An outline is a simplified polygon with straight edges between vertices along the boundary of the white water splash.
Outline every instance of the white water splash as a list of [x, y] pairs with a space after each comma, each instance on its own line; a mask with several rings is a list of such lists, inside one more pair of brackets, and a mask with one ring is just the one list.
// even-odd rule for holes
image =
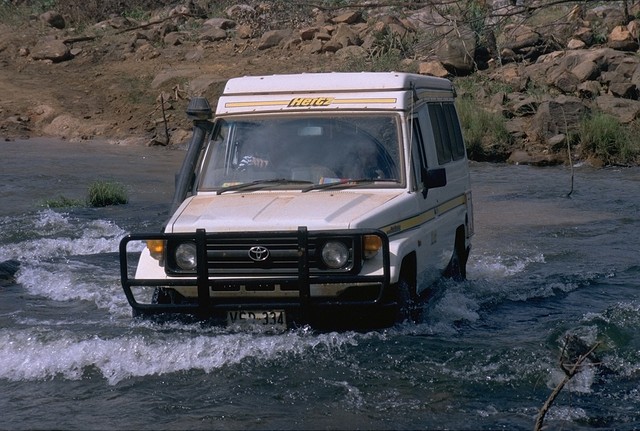
[[263, 361], [272, 361], [284, 355], [302, 355], [321, 348], [330, 355], [349, 346], [356, 346], [361, 338], [368, 335], [352, 333], [339, 334], [335, 333], [310, 335], [302, 331], [269, 336], [258, 334], [193, 335], [182, 337], [159, 337], [157, 333], [152, 337], [141, 335], [129, 335], [108, 339], [97, 336], [81, 340], [74, 332], [60, 333], [64, 331], [38, 333], [32, 330], [9, 331], [2, 330], [0, 336], [0, 378], [15, 381], [30, 380], [47, 380], [55, 378], [74, 380], [82, 379], [90, 368], [96, 368], [111, 386], [133, 377], [160, 375], [190, 370], [199, 370], [209, 373], [228, 365], [239, 363], [248, 358], [254, 358]]

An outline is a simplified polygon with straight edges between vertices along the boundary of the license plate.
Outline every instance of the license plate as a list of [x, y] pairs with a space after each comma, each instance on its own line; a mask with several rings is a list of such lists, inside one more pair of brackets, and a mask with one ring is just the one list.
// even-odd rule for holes
[[278, 329], [286, 329], [286, 318], [284, 310], [261, 310], [257, 311], [237, 310], [227, 311], [227, 323], [231, 326], [254, 326]]

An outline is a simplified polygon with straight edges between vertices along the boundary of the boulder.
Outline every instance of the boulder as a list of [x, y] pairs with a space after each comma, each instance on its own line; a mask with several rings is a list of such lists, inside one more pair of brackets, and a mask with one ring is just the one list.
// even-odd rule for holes
[[542, 41], [541, 35], [531, 27], [524, 25], [510, 25], [505, 28], [505, 36], [506, 40], [504, 47], [512, 50], [516, 53], [526, 48], [532, 47], [540, 44]]
[[613, 95], [617, 97], [628, 99], [638, 99], [638, 90], [635, 84], [628, 82], [621, 82], [619, 83], [611, 83], [609, 86], [609, 92]]
[[443, 65], [448, 70], [457, 75], [466, 75], [472, 72], [475, 66], [474, 59], [475, 57], [476, 43], [475, 33], [470, 28], [461, 25], [459, 26], [444, 26], [439, 28], [439, 32], [442, 37], [436, 48], [436, 55]]
[[449, 74], [447, 70], [441, 62], [436, 60], [431, 60], [433, 61], [428, 61], [419, 63], [418, 69], [418, 73], [423, 75], [427, 75], [444, 78], [448, 76]]
[[232, 29], [232, 28], [236, 27], [236, 22], [232, 20], [224, 18], [210, 18], [203, 22], [202, 27], [212, 27], [224, 30]]
[[600, 95], [602, 90], [599, 82], [595, 81], [585, 81], [578, 85], [577, 90], [579, 97], [584, 98], [591, 99], [596, 97]]
[[532, 120], [530, 136], [535, 136], [538, 142], [545, 143], [554, 136], [561, 134], [566, 134], [576, 131], [582, 119], [589, 111], [589, 110], [578, 97], [560, 95], [554, 99], [542, 102]]
[[228, 35], [226, 30], [219, 27], [209, 26], [205, 27], [198, 37], [198, 41], [211, 42], [218, 41], [226, 39]]
[[41, 21], [54, 28], [60, 29], [64, 29], [66, 25], [64, 17], [59, 13], [55, 11], [48, 11], [43, 13], [38, 17]]
[[68, 60], [72, 57], [69, 48], [62, 41], [55, 39], [45, 39], [39, 41], [33, 49], [31, 53], [31, 57], [36, 60], [48, 60], [55, 63]]
[[290, 36], [292, 32], [289, 30], [272, 30], [264, 33], [260, 39], [257, 49], [262, 50], [270, 48], [277, 46]]
[[355, 59], [363, 59], [367, 57], [367, 51], [360, 46], [355, 45], [351, 45], [343, 48], [336, 52], [337, 58], [341, 60], [348, 61]]
[[600, 70], [598, 66], [595, 62], [588, 60], [581, 62], [577, 65], [571, 69], [571, 73], [581, 82], [589, 80], [593, 80], [597, 78], [600, 74]]
[[362, 13], [359, 11], [354, 11], [352, 12], [348, 12], [337, 16], [332, 19], [332, 23], [333, 22], [337, 24], [343, 23], [341, 24], [353, 24], [357, 22], [362, 20]]
[[626, 26], [616, 26], [609, 35], [608, 38], [607, 45], [611, 48], [618, 50], [625, 51], [634, 51], [638, 50], [639, 45], [637, 40], [631, 35], [631, 33]]
[[640, 101], [616, 97], [609, 94], [599, 96], [595, 99], [597, 107], [602, 111], [618, 119], [622, 124], [631, 122], [640, 116]]
[[584, 49], [587, 46], [585, 42], [579, 39], [573, 38], [567, 43], [567, 49], [574, 50], [580, 49]]

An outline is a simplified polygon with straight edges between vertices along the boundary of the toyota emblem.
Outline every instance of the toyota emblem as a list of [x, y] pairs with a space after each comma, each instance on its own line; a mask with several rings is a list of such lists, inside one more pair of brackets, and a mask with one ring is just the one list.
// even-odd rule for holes
[[260, 246], [254, 246], [249, 249], [248, 254], [250, 259], [256, 262], [261, 262], [266, 260], [269, 256], [269, 251], [266, 247]]

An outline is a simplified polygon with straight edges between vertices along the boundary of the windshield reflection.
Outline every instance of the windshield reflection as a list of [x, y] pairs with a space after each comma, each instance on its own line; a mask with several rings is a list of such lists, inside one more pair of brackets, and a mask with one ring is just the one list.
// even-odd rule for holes
[[399, 117], [391, 114], [379, 115], [363, 115], [286, 117], [282, 118], [266, 117], [228, 120], [217, 119], [216, 134], [212, 138], [203, 161], [198, 190], [236, 190], [242, 184], [261, 182], [266, 187], [308, 188], [309, 185], [343, 183], [350, 179], [369, 180], [377, 187], [397, 186], [401, 181], [400, 174]]

